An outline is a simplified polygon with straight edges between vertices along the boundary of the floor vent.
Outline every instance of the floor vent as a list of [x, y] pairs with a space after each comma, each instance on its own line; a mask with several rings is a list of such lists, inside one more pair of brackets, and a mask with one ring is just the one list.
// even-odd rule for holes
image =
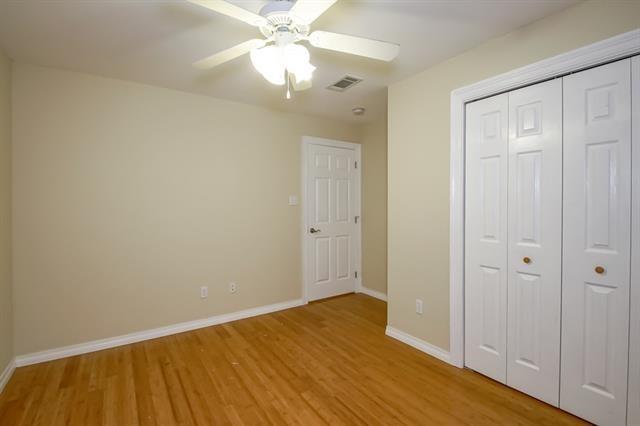
[[350, 88], [364, 80], [357, 77], [347, 75], [331, 85], [326, 88], [330, 90], [342, 92]]

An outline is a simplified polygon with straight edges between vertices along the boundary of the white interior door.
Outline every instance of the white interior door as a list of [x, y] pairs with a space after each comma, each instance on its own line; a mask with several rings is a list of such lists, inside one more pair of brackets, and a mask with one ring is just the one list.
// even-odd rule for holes
[[628, 410], [627, 425], [640, 425], [640, 55], [632, 58], [632, 135], [633, 139], [632, 146], [632, 162], [633, 166], [632, 173], [633, 182], [632, 231], [632, 260], [631, 283], [631, 299], [630, 352]]
[[508, 215], [509, 231], [508, 268], [507, 384], [557, 407], [559, 396], [561, 289], [562, 179], [562, 81], [557, 79], [509, 92], [509, 162]]
[[354, 292], [359, 279], [357, 275], [360, 256], [360, 226], [357, 219], [360, 215], [360, 170], [357, 166], [359, 147], [355, 144], [313, 138], [305, 139], [306, 145], [306, 229], [305, 238], [306, 250], [307, 300], [314, 300]]
[[465, 258], [465, 365], [502, 383], [506, 383], [506, 328], [507, 306], [507, 177], [508, 95], [504, 94], [468, 104], [466, 108], [467, 125], [466, 131]]
[[631, 174], [631, 133], [630, 60], [624, 60], [564, 77], [564, 183], [562, 335], [561, 390], [560, 404], [562, 408], [597, 424], [624, 424], [627, 405], [627, 389], [629, 325]]

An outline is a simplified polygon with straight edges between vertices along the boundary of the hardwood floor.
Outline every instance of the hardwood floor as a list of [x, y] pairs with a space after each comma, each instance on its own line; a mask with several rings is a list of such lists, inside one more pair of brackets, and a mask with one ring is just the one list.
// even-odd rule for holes
[[17, 369], [0, 398], [0, 425], [129, 425], [300, 424], [304, 425], [327, 424], [472, 424], [539, 425], [582, 424], [579, 419], [468, 370], [457, 369], [384, 335], [387, 304], [364, 295], [348, 295], [285, 311], [103, 351]]

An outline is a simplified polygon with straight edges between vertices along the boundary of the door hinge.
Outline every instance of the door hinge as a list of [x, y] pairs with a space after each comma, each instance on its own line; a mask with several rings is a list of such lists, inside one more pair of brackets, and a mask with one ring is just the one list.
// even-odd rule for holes
[[354, 273], [355, 278], [357, 279], [358, 277], [358, 273], [356, 270]]
[[360, 217], [361, 216], [355, 216], [354, 221], [355, 219], [355, 224], [358, 224]]
[[358, 161], [355, 161], [355, 169], [358, 169]]

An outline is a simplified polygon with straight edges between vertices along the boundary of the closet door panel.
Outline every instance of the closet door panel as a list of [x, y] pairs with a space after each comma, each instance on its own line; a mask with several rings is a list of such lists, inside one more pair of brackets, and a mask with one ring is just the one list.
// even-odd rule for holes
[[632, 135], [633, 139], [632, 146], [632, 162], [633, 166], [632, 175], [633, 180], [632, 233], [632, 260], [631, 283], [631, 314], [629, 374], [628, 417], [627, 421], [628, 425], [640, 425], [640, 55], [632, 58]]
[[508, 259], [507, 384], [557, 407], [559, 396], [561, 286], [562, 186], [562, 80], [553, 80], [517, 90], [509, 93], [509, 143], [508, 216], [509, 230]]
[[465, 287], [465, 365], [498, 381], [506, 383], [506, 350], [507, 240], [507, 162], [508, 94], [503, 94], [467, 105], [466, 152]]
[[624, 424], [626, 415], [629, 326], [631, 174], [631, 131], [630, 60], [624, 60], [564, 77], [564, 149], [562, 339], [561, 388], [560, 407], [597, 424]]

